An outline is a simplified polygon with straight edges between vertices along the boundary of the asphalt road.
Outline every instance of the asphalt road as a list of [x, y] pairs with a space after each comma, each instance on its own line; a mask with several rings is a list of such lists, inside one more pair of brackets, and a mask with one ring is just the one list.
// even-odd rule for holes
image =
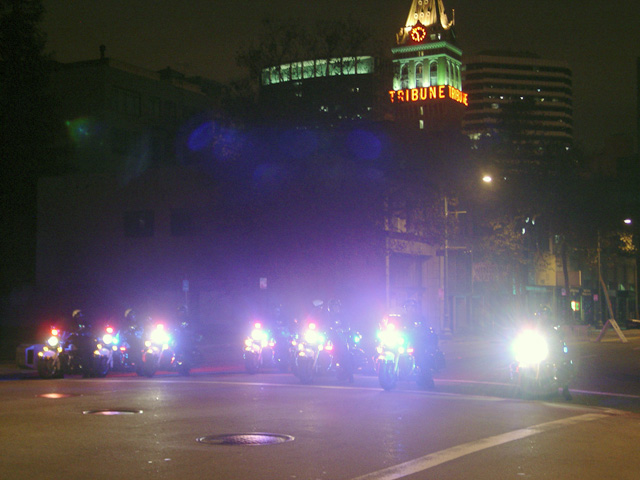
[[149, 379], [128, 375], [109, 375], [106, 379], [10, 380], [0, 381], [0, 479], [117, 479], [141, 478], [180, 479], [461, 479], [637, 479], [640, 465], [636, 450], [640, 437], [638, 363], [640, 340], [636, 335], [625, 345], [609, 335], [603, 343], [577, 342], [571, 345], [578, 368], [572, 403], [558, 399], [520, 400], [506, 381], [505, 343], [498, 339], [487, 341], [442, 341], [448, 363], [447, 370], [436, 378], [436, 392], [421, 391], [413, 383], [402, 383], [392, 392], [382, 392], [375, 376], [357, 375], [353, 385], [339, 383], [334, 377], [320, 379], [312, 385], [302, 385], [291, 374], [263, 373], [249, 376], [233, 361], [228, 366], [197, 370], [190, 378], [164, 373]]

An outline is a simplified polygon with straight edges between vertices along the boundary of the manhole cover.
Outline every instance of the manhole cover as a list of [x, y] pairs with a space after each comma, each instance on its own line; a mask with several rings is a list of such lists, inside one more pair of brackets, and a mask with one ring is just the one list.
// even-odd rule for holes
[[106, 416], [119, 415], [125, 415], [140, 414], [144, 412], [142, 410], [122, 409], [102, 409], [100, 410], [91, 410], [83, 411], [83, 414], [90, 415], [102, 415]]
[[42, 398], [55, 399], [64, 398], [76, 396], [80, 396], [76, 394], [55, 393], [44, 393], [46, 394], [41, 394], [36, 396]]
[[283, 443], [294, 440], [294, 436], [280, 434], [268, 433], [238, 433], [232, 434], [216, 435], [201, 437], [197, 439], [198, 442], [212, 445], [266, 445]]

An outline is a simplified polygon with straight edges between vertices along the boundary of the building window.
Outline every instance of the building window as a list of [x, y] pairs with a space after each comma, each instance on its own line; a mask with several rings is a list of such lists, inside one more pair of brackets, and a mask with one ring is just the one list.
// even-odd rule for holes
[[405, 64], [401, 66], [400, 73], [400, 87], [401, 89], [405, 89], [409, 88], [409, 83], [408, 66]]
[[192, 222], [192, 218], [189, 212], [185, 210], [180, 209], [176, 210], [172, 210], [171, 213], [170, 227], [172, 236], [186, 236], [191, 234], [193, 229]]
[[292, 64], [291, 71], [291, 79], [295, 81], [296, 80], [300, 80], [302, 77], [302, 66], [301, 62], [297, 62]]
[[415, 70], [416, 80], [416, 88], [424, 87], [429, 85], [425, 85], [424, 80], [423, 64], [419, 62], [416, 66], [416, 72]]
[[305, 79], [309, 78], [313, 78], [314, 68], [315, 66], [313, 61], [304, 61], [303, 64], [303, 77], [301, 77]]
[[437, 85], [437, 79], [438, 81], [437, 74], [437, 62], [432, 62], [429, 67], [430, 79], [430, 83], [428, 85], [433, 86]]
[[154, 212], [151, 210], [141, 210], [139, 211], [129, 211], [124, 213], [124, 228], [125, 236], [134, 238], [145, 237], [150, 237], [154, 235]]
[[262, 72], [262, 84], [265, 85], [269, 85], [270, 83], [270, 70], [268, 69], [263, 69]]

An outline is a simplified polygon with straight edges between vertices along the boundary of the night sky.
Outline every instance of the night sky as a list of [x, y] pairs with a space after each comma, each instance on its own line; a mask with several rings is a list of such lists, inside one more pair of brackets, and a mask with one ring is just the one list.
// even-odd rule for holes
[[[48, 52], [54, 52], [57, 60], [67, 62], [99, 58], [99, 45], [105, 44], [107, 56], [152, 70], [159, 70], [169, 66], [188, 75], [199, 75], [225, 82], [241, 74], [235, 65], [236, 50], [254, 38], [263, 18], [337, 18], [350, 13], [361, 18], [362, 23], [369, 24], [393, 47], [396, 32], [405, 24], [412, 0], [276, 0], [245, 2], [234, 0], [43, 0], [47, 12], [42, 26], [48, 37]], [[573, 72], [574, 92], [574, 134], [576, 142], [589, 153], [599, 150], [611, 135], [627, 134], [635, 141], [637, 129], [636, 59], [640, 56], [639, 3], [629, 0], [536, 1], [500, 0], [443, 0], [449, 18], [454, 8], [459, 44], [465, 53], [474, 53], [484, 49], [505, 49], [534, 52], [547, 59], [567, 60]]]

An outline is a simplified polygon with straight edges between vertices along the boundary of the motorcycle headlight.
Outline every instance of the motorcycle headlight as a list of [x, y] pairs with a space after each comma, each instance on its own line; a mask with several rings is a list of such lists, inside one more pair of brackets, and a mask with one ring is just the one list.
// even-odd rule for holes
[[151, 342], [155, 344], [165, 345], [170, 343], [171, 338], [168, 332], [165, 330], [163, 325], [158, 325], [151, 333], [150, 338]]
[[378, 337], [382, 345], [392, 348], [398, 348], [403, 347], [405, 343], [405, 339], [403, 334], [395, 328], [395, 325], [389, 324], [385, 329], [378, 332]]
[[532, 330], [528, 330], [521, 333], [515, 340], [512, 346], [514, 357], [517, 362], [521, 364], [528, 365], [537, 364], [543, 361], [548, 357], [549, 351], [548, 344], [544, 336], [539, 332]]
[[323, 344], [325, 343], [325, 339], [323, 334], [314, 329], [309, 329], [304, 333], [304, 338], [307, 343], [314, 344]]
[[265, 331], [260, 328], [255, 328], [252, 332], [251, 334], [251, 338], [256, 342], [265, 347], [268, 342], [268, 335], [266, 331]]
[[104, 335], [103, 334], [102, 340], [104, 344], [109, 345], [113, 343], [114, 339], [113, 335], [109, 333], [108, 333]]
[[52, 347], [56, 347], [59, 343], [59, 340], [57, 336], [52, 336], [47, 340], [47, 344]]

